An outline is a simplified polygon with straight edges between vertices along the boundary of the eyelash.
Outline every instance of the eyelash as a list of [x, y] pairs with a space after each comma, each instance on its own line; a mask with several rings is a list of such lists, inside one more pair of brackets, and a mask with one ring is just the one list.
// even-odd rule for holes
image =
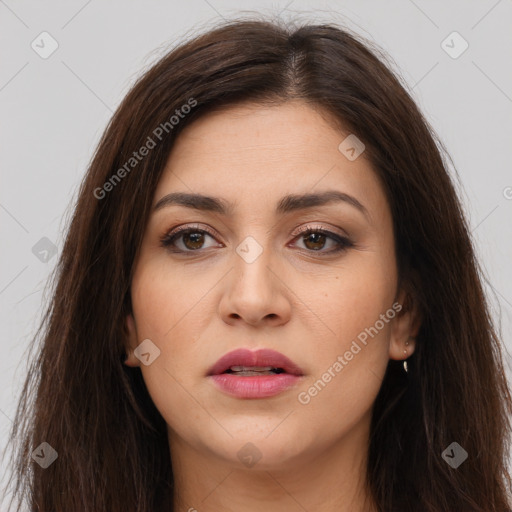
[[[317, 253], [329, 255], [338, 253], [345, 251], [349, 248], [354, 246], [354, 243], [347, 238], [336, 234], [319, 226], [307, 226], [301, 229], [299, 233], [293, 238], [296, 240], [307, 235], [314, 233], [319, 233], [325, 235], [335, 241], [338, 245], [338, 247], [327, 251], [321, 250], [316, 251], [312, 250], [302, 249], [309, 253]], [[191, 253], [200, 252], [202, 249], [190, 250], [185, 250], [177, 249], [174, 245], [176, 241], [184, 234], [197, 233], [205, 233], [214, 238], [217, 236], [209, 229], [205, 227], [201, 228], [198, 226], [186, 226], [171, 231], [163, 236], [160, 240], [161, 246], [174, 253]], [[174, 246], [174, 250], [170, 248]]]

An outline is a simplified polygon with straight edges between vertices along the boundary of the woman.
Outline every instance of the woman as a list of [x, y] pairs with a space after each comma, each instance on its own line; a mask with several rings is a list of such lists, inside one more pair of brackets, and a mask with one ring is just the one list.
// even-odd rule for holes
[[172, 50], [138, 80], [111, 120], [85, 177], [60, 260], [53, 299], [41, 329], [43, 346], [27, 378], [11, 438], [20, 442], [15, 461], [17, 495], [26, 494], [32, 511], [300, 511], [504, 511], [510, 507], [511, 480], [507, 468], [512, 403], [503, 368], [500, 345], [490, 318], [466, 222], [439, 148], [443, 147], [400, 82], [362, 39], [332, 25], [288, 27], [265, 21], [229, 22]]

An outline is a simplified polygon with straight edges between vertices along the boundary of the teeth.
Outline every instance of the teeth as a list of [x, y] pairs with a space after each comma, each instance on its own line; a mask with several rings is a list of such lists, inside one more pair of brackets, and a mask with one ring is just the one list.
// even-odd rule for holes
[[240, 376], [251, 376], [272, 375], [284, 373], [284, 370], [279, 368], [268, 366], [263, 367], [251, 366], [231, 366], [225, 373], [237, 374], [235, 375]]
[[240, 371], [232, 372], [231, 376], [232, 375], [241, 376], [255, 376], [272, 375], [276, 375], [276, 373], [275, 372], [270, 370], [271, 371]]
[[232, 366], [231, 368], [230, 366], [230, 370], [238, 372], [243, 371], [256, 371], [254, 372], [263, 371], [269, 371], [273, 369], [273, 367], [269, 366], [264, 367], [260, 367], [252, 366], [254, 367], [246, 366]]

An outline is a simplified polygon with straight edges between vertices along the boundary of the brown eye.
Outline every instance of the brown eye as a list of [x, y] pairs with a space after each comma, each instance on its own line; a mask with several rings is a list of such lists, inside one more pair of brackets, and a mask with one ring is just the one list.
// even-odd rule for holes
[[322, 249], [325, 244], [327, 238], [326, 234], [313, 232], [303, 236], [304, 243], [308, 249], [318, 250]]
[[204, 233], [200, 232], [188, 232], [182, 234], [183, 245], [184, 244], [186, 248], [193, 250], [201, 248], [201, 247], [204, 242]]
[[[308, 228], [299, 235], [298, 239], [302, 241], [308, 252], [318, 252], [322, 254], [330, 254], [342, 251], [354, 245], [349, 239], [338, 235], [322, 228]], [[327, 242], [331, 241], [331, 245], [335, 247], [330, 250], [323, 250]]]
[[161, 245], [167, 248], [172, 252], [180, 252], [182, 253], [198, 251], [204, 248], [206, 238], [214, 239], [213, 234], [211, 234], [206, 230], [193, 227], [188, 227], [186, 228], [181, 228], [166, 235], [161, 239]]

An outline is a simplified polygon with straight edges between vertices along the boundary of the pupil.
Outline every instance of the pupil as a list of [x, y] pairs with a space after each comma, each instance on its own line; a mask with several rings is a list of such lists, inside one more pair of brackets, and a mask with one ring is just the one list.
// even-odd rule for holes
[[320, 240], [323, 241], [323, 238], [325, 238], [325, 235], [321, 233], [310, 233], [307, 237], [306, 244], [306, 246], [311, 239], [313, 243], [313, 244], [317, 244], [312, 248], [315, 249], [321, 249], [323, 245], [323, 243], [322, 242], [318, 242], [318, 237], [320, 237]]
[[[196, 233], [198, 232], [194, 233], [188, 233], [184, 235], [184, 241], [185, 245], [189, 248], [191, 248], [195, 249], [200, 248], [201, 242], [202, 244], [201, 237], [204, 235], [201, 233]], [[192, 239], [191, 243], [194, 244], [190, 247], [188, 243], [186, 242], [189, 241], [190, 243], [190, 239]]]

